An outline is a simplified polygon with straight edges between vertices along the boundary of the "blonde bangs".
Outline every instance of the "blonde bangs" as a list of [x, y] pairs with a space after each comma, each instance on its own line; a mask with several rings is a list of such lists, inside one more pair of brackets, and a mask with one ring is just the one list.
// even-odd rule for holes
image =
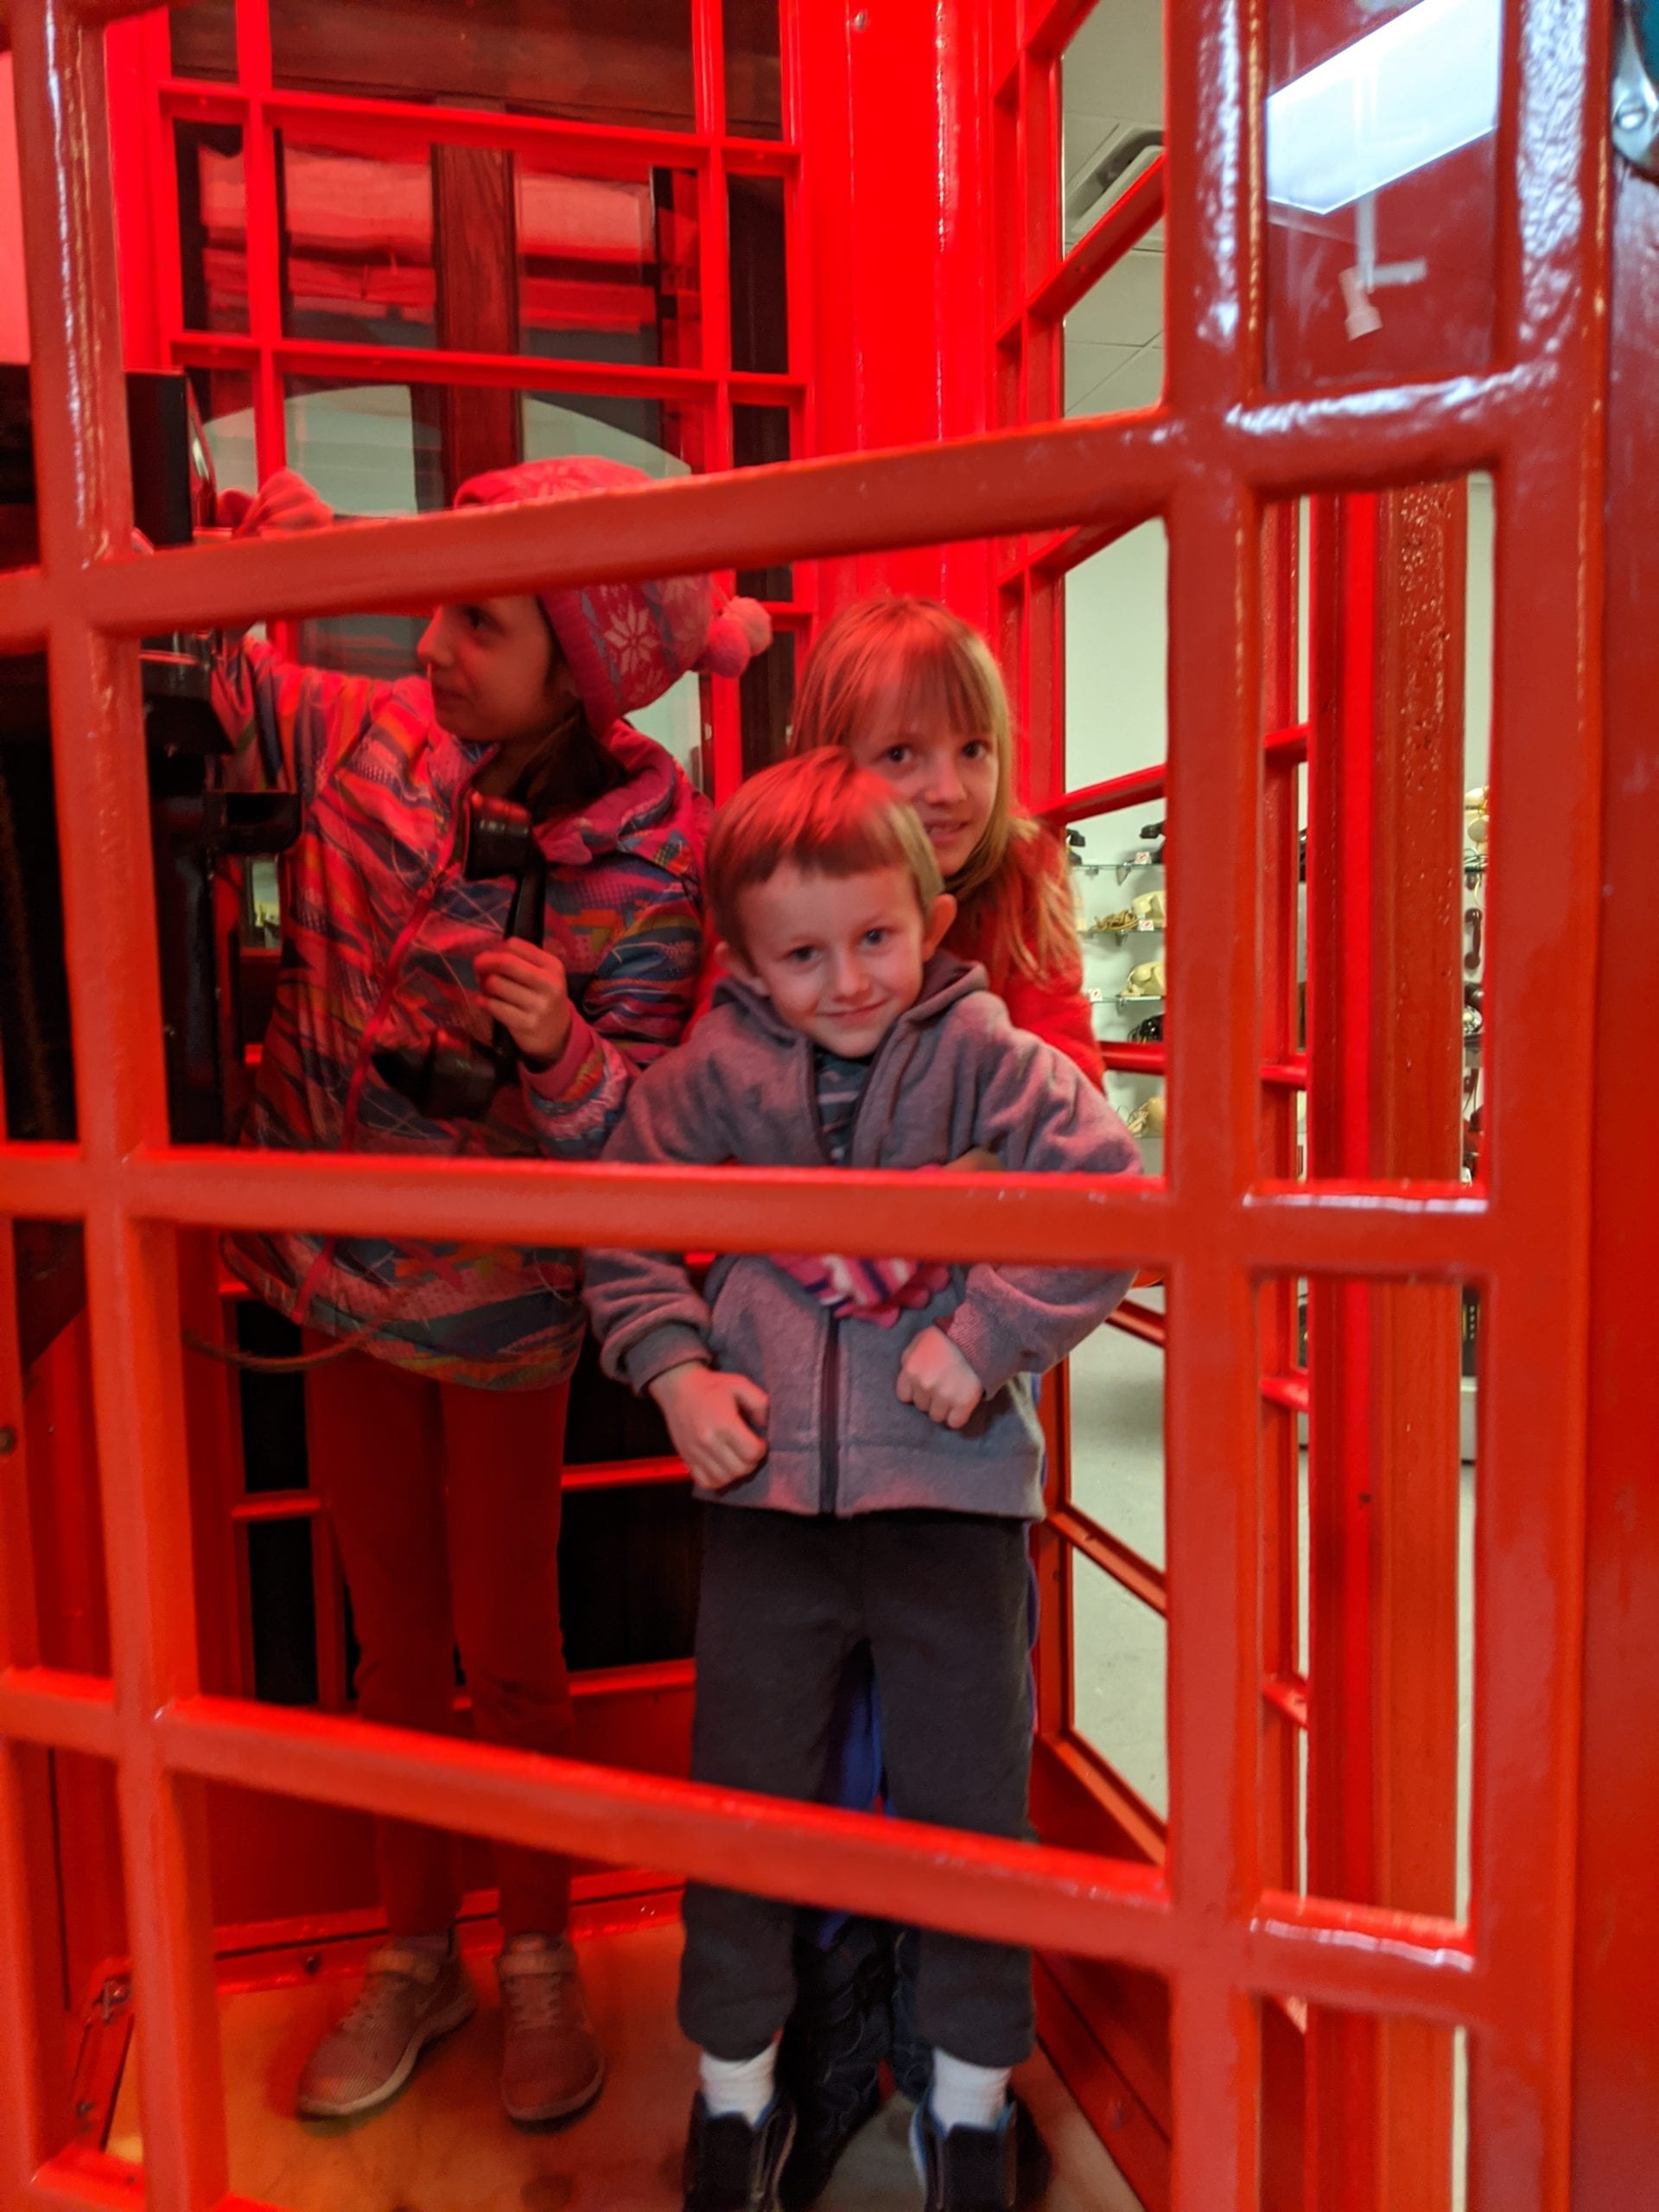
[[936, 601], [896, 596], [862, 601], [843, 610], [826, 626], [807, 657], [797, 702], [791, 751], [800, 755], [830, 745], [849, 750], [874, 727], [900, 730], [944, 728], [959, 737], [987, 737], [994, 747], [999, 772], [990, 816], [963, 868], [945, 882], [961, 910], [950, 942], [975, 945], [997, 970], [1016, 969], [1033, 977], [1069, 969], [1079, 957], [1064, 868], [1056, 865], [1048, 834], [1014, 804], [1012, 727], [1006, 690], [989, 645], [976, 628]]

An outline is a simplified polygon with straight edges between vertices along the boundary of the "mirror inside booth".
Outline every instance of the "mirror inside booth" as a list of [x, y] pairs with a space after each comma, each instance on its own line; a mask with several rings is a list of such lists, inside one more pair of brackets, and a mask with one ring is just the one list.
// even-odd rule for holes
[[[255, 2203], [333, 2212], [370, 2202], [447, 2211], [681, 2203], [688, 2113], [753, 2121], [760, 2163], [792, 2159], [782, 2202], [829, 2211], [914, 2202], [958, 2126], [990, 2144], [995, 2188], [1052, 2212], [1164, 2212], [1180, 2127], [1170, 1975], [1112, 1957], [1097, 1923], [1039, 1948], [1029, 1969], [915, 1868], [881, 1857], [895, 1820], [966, 1832], [1018, 1888], [1018, 1849], [1036, 1840], [1106, 1861], [1161, 1901], [1183, 1815], [1171, 1676], [1192, 1616], [1166, 1483], [1188, 1395], [1205, 1385], [1158, 1255], [1099, 1252], [1073, 1221], [1071, 1258], [1041, 1271], [1036, 1351], [1003, 1359], [1007, 1274], [959, 1253], [897, 1261], [798, 1250], [782, 1205], [771, 1250], [588, 1254], [496, 1210], [494, 1241], [408, 1230], [457, 1166], [609, 1158], [714, 1166], [903, 1168], [906, 1211], [938, 1172], [1146, 1178], [1161, 1193], [1206, 1141], [1169, 1103], [1182, 1083], [1183, 897], [1204, 897], [1172, 794], [1206, 737], [1173, 703], [1203, 632], [1179, 596], [1171, 517], [1052, 528], [435, 607], [426, 579], [346, 613], [284, 606], [246, 631], [146, 638], [141, 652], [154, 918], [169, 1136], [175, 1147], [361, 1154], [387, 1217], [350, 1234], [261, 1219], [242, 1194], [175, 1238], [188, 1556], [198, 1687], [207, 1700], [359, 1724], [364, 1770], [402, 1794], [397, 1821], [307, 1789], [276, 1754], [196, 1770], [222, 2076], [204, 2085], [231, 2187]], [[1166, 27], [1160, 0], [827, 12], [796, 0], [207, 0], [112, 29], [109, 67], [136, 524], [155, 550], [639, 487], [1166, 407]], [[1379, 1178], [1484, 1188], [1484, 928], [1497, 498], [1484, 473], [1384, 490], [1282, 487], [1259, 506], [1254, 885], [1258, 968], [1239, 995], [1256, 1046], [1248, 1144], [1275, 1188]], [[1476, 1401], [1481, 1303], [1473, 1285], [1306, 1276], [1281, 1267], [1253, 1285], [1262, 1692], [1252, 1845], [1268, 1887], [1356, 1908], [1468, 1918]], [[1314, 2212], [1344, 2179], [1337, 2145], [1375, 2153], [1370, 2212], [1464, 2203], [1466, 2066], [1461, 2031], [1265, 1993], [1258, 2005], [1262, 2212]], [[6, 1224], [3, 1380], [23, 1407], [23, 1503], [8, 1501], [31, 1563], [27, 1657], [101, 1683], [111, 1672], [111, 1558], [92, 1405], [93, 1342], [79, 1230], [42, 1219]], [[147, 2094], [135, 2027], [151, 1899], [134, 1896], [112, 1762], [71, 1748], [30, 1770], [59, 2141], [142, 2170]], [[1413, 173], [1375, 182], [1368, 214], [1301, 204], [1271, 165], [1296, 126], [1274, 107], [1378, 14], [1375, 5], [1269, 10], [1267, 389], [1416, 373], [1432, 351], [1416, 282], [1389, 259], [1430, 222]], [[44, 657], [0, 658], [0, 1062], [10, 1139], [69, 1145], [97, 1077], [77, 1061]], [[579, 1820], [569, 1857], [448, 1821], [447, 1738], [575, 1759], [614, 1829]], [[634, 1845], [655, 1777], [844, 1815], [829, 1845], [733, 1844], [733, 1886], [692, 1885]], [[1479, 365], [1491, 350], [1492, 140], [1453, 147], [1456, 250], [1431, 369]], [[840, 848], [779, 888], [760, 792], [808, 767], [845, 813], [856, 866]], [[0, 548], [8, 566], [35, 557], [31, 397], [23, 365], [0, 366]], [[950, 1041], [934, 1089], [882, 1058], [901, 1021]], [[730, 1956], [760, 1957], [796, 2007], [777, 2022], [732, 1993]], [[803, 990], [802, 949], [874, 976], [853, 991]], [[1351, 244], [1366, 293], [1332, 324]]]

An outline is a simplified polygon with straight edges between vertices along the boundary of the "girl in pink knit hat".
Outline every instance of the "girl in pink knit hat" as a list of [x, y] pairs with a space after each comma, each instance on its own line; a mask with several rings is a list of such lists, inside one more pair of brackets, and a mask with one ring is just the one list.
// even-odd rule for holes
[[[709, 809], [671, 756], [626, 720], [692, 669], [734, 677], [770, 639], [768, 619], [753, 601], [724, 601], [708, 577], [685, 577], [441, 606], [419, 642], [423, 674], [391, 683], [293, 665], [266, 643], [226, 642], [215, 697], [241, 787], [291, 787], [304, 801], [302, 833], [283, 862], [283, 953], [245, 1141], [281, 1148], [596, 1158], [637, 1071], [677, 1042], [696, 991], [702, 933], [701, 857]], [[582, 1330], [576, 1253], [556, 1249], [242, 1231], [226, 1240], [227, 1263], [255, 1293], [306, 1331], [310, 1481], [326, 1499], [354, 1606], [359, 1710], [365, 1719], [442, 1732], [452, 1726], [458, 1648], [479, 1738], [547, 1753], [569, 1752], [575, 1733], [558, 1618], [557, 1547], [565, 1401]], [[310, 2055], [297, 2089], [301, 2113], [336, 2118], [371, 2112], [403, 2086], [428, 2042], [462, 2024], [476, 2003], [455, 1940], [460, 1883], [453, 1839], [424, 1827], [382, 1821], [376, 1840], [388, 1932], [356, 2003]], [[525, 2125], [573, 2113], [597, 2094], [605, 2071], [568, 1935], [569, 1865], [556, 1853], [499, 1849], [505, 2108]], [[504, 931], [544, 904], [468, 861], [468, 828], [481, 797], [524, 808], [545, 877], [545, 942]], [[456, 504], [554, 499], [646, 483], [640, 472], [598, 458], [534, 462], [474, 479]], [[220, 505], [238, 533], [312, 527], [333, 518], [303, 480], [286, 472]]]

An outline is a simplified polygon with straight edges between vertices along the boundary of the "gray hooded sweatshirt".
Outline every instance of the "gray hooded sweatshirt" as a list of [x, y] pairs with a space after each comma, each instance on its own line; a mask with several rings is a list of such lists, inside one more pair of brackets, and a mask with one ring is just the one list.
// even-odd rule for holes
[[[717, 1259], [700, 1295], [674, 1255], [595, 1250], [588, 1257], [585, 1295], [606, 1370], [642, 1393], [657, 1376], [690, 1358], [748, 1376], [768, 1392], [767, 1455], [753, 1475], [719, 1493], [721, 1502], [801, 1514], [851, 1515], [919, 1507], [1029, 1519], [1040, 1517], [1043, 1447], [1033, 1382], [1101, 1324], [1127, 1290], [1129, 1275], [1072, 1268], [982, 1263], [951, 1268], [949, 1286], [890, 1327], [840, 1319], [761, 1255]], [[976, 1145], [995, 1150], [1007, 1170], [1126, 1173], [1139, 1166], [1137, 1149], [1117, 1116], [1069, 1058], [1013, 1025], [981, 969], [940, 952], [927, 965], [918, 1001], [895, 1023], [874, 1057], [851, 1128], [847, 1166], [865, 1170], [936, 1167]], [[639, 1076], [604, 1158], [638, 1163], [809, 1166], [830, 1164], [817, 1113], [813, 1043], [780, 1020], [769, 1001], [728, 976], [687, 1043]], [[929, 1325], [940, 1326], [971, 1364], [986, 1394], [963, 1428], [954, 1432], [897, 1397], [896, 1382], [906, 1347]]]

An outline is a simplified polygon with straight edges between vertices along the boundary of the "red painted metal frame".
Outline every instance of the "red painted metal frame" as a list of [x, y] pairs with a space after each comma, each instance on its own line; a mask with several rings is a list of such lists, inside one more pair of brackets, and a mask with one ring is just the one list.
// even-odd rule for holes
[[[1392, 391], [1263, 397], [1257, 15], [1226, 0], [1184, 6], [1170, 45], [1168, 401], [1159, 413], [573, 501], [558, 519], [493, 511], [138, 562], [125, 556], [130, 522], [100, 46], [62, 0], [13, 0], [42, 513], [41, 567], [0, 581], [0, 642], [49, 643], [82, 1128], [78, 1146], [0, 1149], [0, 1209], [84, 1218], [114, 1656], [108, 1688], [1, 1670], [0, 1914], [10, 1930], [26, 1910], [18, 1745], [94, 1731], [115, 1754], [133, 1927], [149, 2202], [174, 2212], [228, 2205], [200, 1790], [210, 1777], [549, 1842], [1134, 1964], [1171, 1982], [1176, 2212], [1247, 2212], [1257, 2187], [1261, 1999], [1269, 1993], [1470, 2028], [1470, 2212], [1567, 2205], [1591, 1154], [1535, 1075], [1544, 1052], [1584, 1065], [1595, 1041], [1590, 963], [1540, 883], [1596, 880], [1606, 73], [1605, 0], [1517, 0], [1503, 69], [1517, 162], [1501, 224], [1502, 358], [1490, 372]], [[1162, 1185], [906, 1190], [902, 1178], [630, 1172], [173, 1154], [167, 1147], [134, 638], [181, 620], [385, 604], [417, 559], [427, 588], [445, 594], [1087, 524], [1166, 516], [1179, 647], [1172, 662], [1171, 894], [1183, 918], [1178, 1040], [1170, 1055], [1171, 1174]], [[867, 1219], [886, 1249], [1103, 1261], [1147, 1252], [1170, 1268], [1169, 1580], [1184, 1593], [1170, 1648], [1171, 1837], [1164, 1869], [911, 1827], [200, 1696], [196, 1683], [172, 1240], [181, 1221], [252, 1221], [458, 1234], [766, 1249], [783, 1205], [806, 1243]], [[1262, 1183], [1256, 1155], [1262, 505], [1307, 486], [1400, 484], [1478, 466], [1499, 478], [1497, 762], [1505, 867], [1490, 882], [1491, 1187]], [[1295, 1897], [1263, 1885], [1257, 1829], [1260, 1675], [1255, 1282], [1316, 1271], [1481, 1281], [1485, 1292], [1472, 1924]], [[133, 2202], [130, 2178], [105, 2162], [54, 2154], [27, 2002], [10, 1950], [0, 2037], [0, 2187], [20, 2206]]]
[[1659, 1497], [1651, 1475], [1659, 1460], [1659, 1363], [1653, 1359], [1651, 1261], [1659, 1245], [1659, 1157], [1652, 1141], [1654, 952], [1659, 943], [1659, 792], [1652, 701], [1659, 691], [1659, 633], [1653, 621], [1652, 521], [1637, 492], [1659, 467], [1659, 188], [1620, 163], [1612, 188], [1615, 256], [1608, 411], [1608, 483], [1621, 489], [1610, 505], [1604, 640], [1605, 757], [1602, 804], [1601, 942], [1592, 1095], [1596, 1182], [1592, 1220], [1584, 1731], [1580, 1770], [1573, 2163], [1573, 2201], [1586, 2207], [1643, 2202], [1659, 2188], [1659, 2040], [1647, 1967], [1659, 1944], [1659, 1898], [1646, 1851], [1659, 1798]]
[[[228, 86], [172, 78], [164, 18], [147, 22], [151, 139], [148, 168], [160, 214], [124, 294], [128, 315], [155, 293], [154, 267], [165, 270], [166, 326], [157, 339], [158, 364], [245, 370], [252, 378], [256, 463], [262, 476], [286, 462], [285, 392], [290, 377], [352, 378], [365, 382], [418, 380], [481, 388], [664, 398], [696, 406], [701, 467], [714, 472], [732, 467], [732, 404], [777, 404], [788, 410], [793, 454], [811, 452], [810, 384], [801, 365], [810, 359], [813, 321], [804, 250], [798, 70], [791, 51], [785, 55], [784, 140], [750, 140], [727, 134], [721, 0], [696, 0], [693, 16], [696, 111], [692, 131], [677, 133], [288, 90], [274, 84], [267, 0], [237, 0], [238, 83]], [[702, 343], [701, 366], [652, 368], [459, 352], [292, 340], [282, 330], [276, 133], [310, 129], [339, 146], [374, 148], [387, 138], [506, 149], [545, 156], [586, 176], [636, 175], [644, 162], [692, 170], [696, 177]], [[184, 324], [178, 275], [174, 124], [188, 120], [231, 122], [243, 131], [249, 320], [246, 334], [194, 332]], [[777, 176], [785, 185], [791, 374], [750, 374], [732, 370], [727, 178], [728, 175]], [[738, 698], [729, 685], [710, 695], [710, 772], [716, 797], [735, 787], [742, 769]], [[802, 575], [804, 607], [773, 609], [781, 627], [810, 626], [817, 603], [810, 573]]]

